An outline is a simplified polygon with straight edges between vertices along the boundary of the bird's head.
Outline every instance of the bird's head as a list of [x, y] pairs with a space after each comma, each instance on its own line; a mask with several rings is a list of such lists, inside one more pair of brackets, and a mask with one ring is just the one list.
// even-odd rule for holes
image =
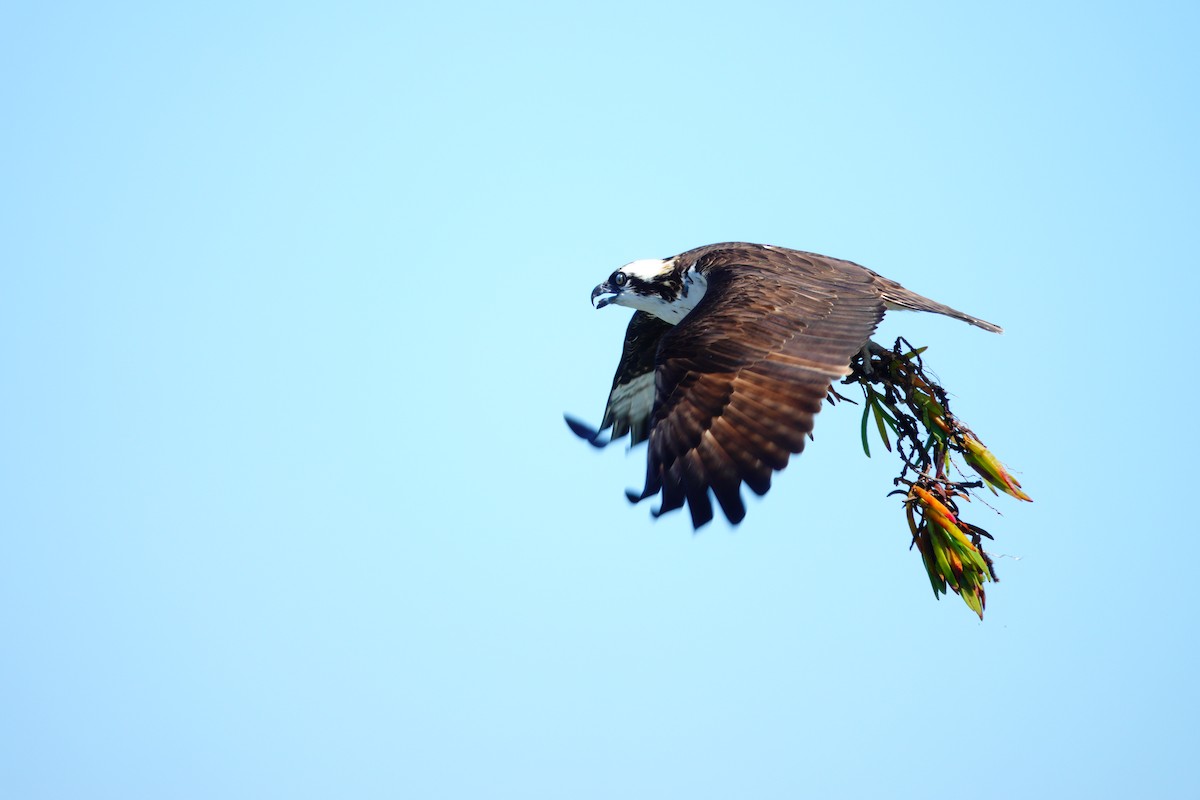
[[704, 294], [703, 280], [692, 268], [682, 275], [677, 267], [675, 258], [665, 259], [644, 259], [631, 262], [612, 273], [607, 280], [594, 288], [591, 295], [593, 305], [598, 309], [610, 304], [621, 305], [650, 313], [674, 324], [690, 311]]
[[673, 273], [672, 260], [652, 259], [643, 259], [628, 263], [611, 274], [607, 280], [594, 288], [591, 296], [593, 305], [598, 309], [610, 304], [621, 305], [638, 309], [647, 310], [643, 301], [650, 297], [663, 298], [665, 290], [669, 289]]

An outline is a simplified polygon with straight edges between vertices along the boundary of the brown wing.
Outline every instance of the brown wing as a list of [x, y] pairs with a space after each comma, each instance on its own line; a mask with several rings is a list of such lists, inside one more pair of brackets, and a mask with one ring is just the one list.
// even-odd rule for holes
[[688, 504], [695, 528], [713, 519], [710, 489], [729, 520], [736, 525], [746, 515], [739, 488], [743, 482], [760, 496], [769, 489], [772, 473], [785, 467], [791, 454], [800, 453], [833, 380], [847, 374], [851, 357], [865, 344], [886, 310], [871, 272], [856, 265], [796, 251], [757, 247], [742, 247], [705, 254], [708, 289], [702, 302], [661, 340], [656, 364], [656, 397], [649, 440], [646, 486], [636, 501], [663, 492], [657, 515]]
[[[567, 415], [566, 420], [572, 431], [595, 446], [603, 447], [630, 432], [632, 446], [648, 439], [655, 394], [655, 363], [660, 340], [672, 325], [646, 312], [638, 311], [633, 315], [627, 328], [622, 354], [615, 374], [599, 431]], [[600, 440], [600, 434], [611, 426], [612, 430], [608, 440]]]

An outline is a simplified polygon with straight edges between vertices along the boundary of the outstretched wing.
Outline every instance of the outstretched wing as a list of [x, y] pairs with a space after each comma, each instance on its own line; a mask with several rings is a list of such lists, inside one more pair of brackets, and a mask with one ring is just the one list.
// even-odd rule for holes
[[710, 489], [729, 520], [736, 525], [746, 514], [739, 488], [743, 482], [760, 496], [769, 490], [772, 473], [785, 468], [791, 454], [800, 453], [833, 380], [847, 375], [851, 357], [865, 344], [886, 310], [870, 272], [853, 264], [797, 251], [749, 246], [701, 257], [720, 259], [706, 268], [709, 289], [695, 309], [661, 338], [656, 364], [656, 398], [652, 418], [645, 490], [629, 499], [637, 501], [663, 492], [657, 515], [688, 504], [695, 528], [713, 519]]
[[[649, 425], [655, 397], [655, 361], [660, 341], [672, 325], [646, 312], [638, 311], [633, 315], [628, 326], [622, 353], [599, 430], [595, 430], [583, 423], [568, 416], [566, 420], [573, 432], [595, 446], [603, 447], [631, 432], [631, 446], [646, 440], [649, 434]], [[611, 427], [611, 432], [607, 440], [601, 440], [600, 434]]]

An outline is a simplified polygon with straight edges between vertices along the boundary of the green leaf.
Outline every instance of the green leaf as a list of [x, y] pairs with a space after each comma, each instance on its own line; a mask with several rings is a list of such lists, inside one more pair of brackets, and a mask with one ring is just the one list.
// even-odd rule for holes
[[861, 435], [863, 448], [867, 457], [871, 456], [869, 448], [867, 431], [869, 414], [872, 405], [870, 396], [868, 395], [864, 408], [861, 426]]
[[888, 452], [892, 452], [884, 421], [884, 416], [879, 403], [876, 399], [871, 404], [879, 434]]
[[922, 559], [934, 593], [936, 598], [940, 599], [939, 595], [946, 594], [947, 590], [946, 583], [937, 573], [936, 567], [931, 558], [926, 553], [922, 552]]
[[983, 609], [979, 598], [973, 588], [965, 588], [959, 593], [966, 604], [982, 619], [983, 615]]
[[900, 437], [900, 433], [897, 418], [900, 412], [896, 409], [894, 405], [888, 404], [885, 410], [881, 403], [880, 410], [884, 420], [896, 435]]
[[956, 589], [960, 588], [944, 551], [945, 541], [938, 541], [947, 537], [934, 525], [930, 523], [929, 528], [931, 533], [930, 540], [936, 562], [943, 579]]

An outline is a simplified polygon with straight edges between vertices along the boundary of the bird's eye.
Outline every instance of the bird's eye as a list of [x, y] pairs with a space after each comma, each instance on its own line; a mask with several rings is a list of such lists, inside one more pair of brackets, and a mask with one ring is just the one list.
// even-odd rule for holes
[[624, 272], [619, 271], [613, 274], [612, 282], [618, 287], [622, 287], [626, 284], [628, 279], [627, 276]]

